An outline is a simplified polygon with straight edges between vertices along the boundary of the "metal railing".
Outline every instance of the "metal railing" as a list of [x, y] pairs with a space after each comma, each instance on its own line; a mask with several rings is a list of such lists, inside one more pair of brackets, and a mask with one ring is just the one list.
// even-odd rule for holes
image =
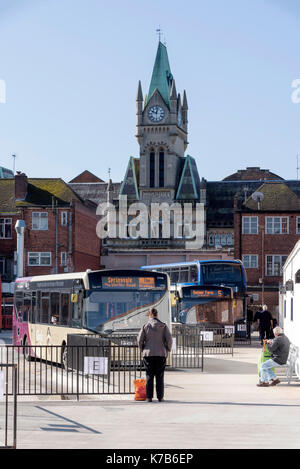
[[[77, 397], [78, 401], [80, 395], [130, 394], [134, 393], [134, 386], [133, 381], [141, 376], [142, 370], [142, 362], [140, 353], [137, 346], [110, 345], [108, 346], [32, 346], [25, 348], [21, 346], [5, 345], [0, 347], [0, 370], [7, 365], [17, 365], [17, 382], [16, 386], [17, 395], [27, 396], [38, 395], [48, 396], [50, 395], [71, 396]], [[14, 391], [13, 377], [8, 373], [8, 385], [7, 394], [12, 395]]]
[[[0, 408], [4, 408], [4, 443], [2, 446], [0, 437], [0, 448], [12, 449], [16, 449], [17, 435], [17, 377], [18, 379], [17, 370], [17, 365], [11, 364], [4, 364], [0, 362], [0, 367], [5, 377], [3, 393], [5, 396], [5, 405], [0, 407]], [[13, 406], [13, 413], [12, 420], [13, 418], [12, 433], [12, 443], [13, 444], [9, 445], [8, 440], [9, 431], [8, 427], [9, 415], [8, 408], [9, 410], [9, 368], [12, 372], [12, 384]]]
[[203, 341], [203, 355], [228, 354], [233, 354], [234, 337], [234, 333], [228, 333], [224, 327], [209, 327], [198, 324], [174, 324], [172, 330], [172, 334], [174, 338], [186, 348], [186, 345], [190, 343], [199, 343], [201, 336]]

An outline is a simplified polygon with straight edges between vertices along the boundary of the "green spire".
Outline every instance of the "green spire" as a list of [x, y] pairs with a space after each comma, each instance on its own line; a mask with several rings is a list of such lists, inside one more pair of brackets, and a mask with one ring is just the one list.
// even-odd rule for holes
[[170, 107], [170, 94], [173, 78], [170, 68], [166, 46], [159, 41], [158, 47], [151, 80], [147, 101], [148, 102], [156, 88], [158, 89], [167, 106]]

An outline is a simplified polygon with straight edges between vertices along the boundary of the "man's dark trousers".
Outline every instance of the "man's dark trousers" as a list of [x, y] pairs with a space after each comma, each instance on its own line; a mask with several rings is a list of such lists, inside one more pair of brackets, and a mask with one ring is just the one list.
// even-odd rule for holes
[[163, 399], [164, 395], [164, 372], [166, 364], [166, 358], [161, 356], [151, 356], [147, 357], [144, 357], [144, 363], [146, 371], [146, 397], [152, 400], [153, 396], [154, 376], [156, 381], [156, 393], [159, 400]]

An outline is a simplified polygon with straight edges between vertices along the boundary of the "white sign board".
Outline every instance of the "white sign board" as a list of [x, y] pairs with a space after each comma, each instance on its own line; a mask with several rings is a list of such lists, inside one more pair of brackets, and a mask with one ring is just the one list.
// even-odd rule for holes
[[175, 353], [176, 351], [176, 338], [173, 338], [172, 346], [172, 350], [171, 351]]
[[108, 373], [108, 358], [106, 357], [84, 357], [84, 374], [93, 375], [107, 375]]
[[4, 372], [2, 371], [0, 371], [0, 399], [2, 399], [4, 395]]
[[203, 341], [204, 341], [211, 342], [209, 341], [213, 342], [213, 331], [201, 331], [201, 335], [203, 336]]
[[225, 324], [225, 334], [234, 334], [235, 330], [235, 327], [233, 326], [226, 326]]
[[242, 332], [242, 331], [246, 331], [247, 329], [246, 325], [244, 324], [238, 324], [237, 327], [237, 331]]

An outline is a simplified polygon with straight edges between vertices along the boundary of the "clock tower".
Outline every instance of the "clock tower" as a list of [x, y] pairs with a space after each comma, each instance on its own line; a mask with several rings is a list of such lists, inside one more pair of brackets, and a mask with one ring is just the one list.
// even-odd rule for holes
[[140, 200], [156, 201], [155, 192], [161, 202], [165, 199], [174, 200], [176, 196], [176, 190], [182, 168], [182, 163], [187, 145], [187, 116], [188, 108], [185, 90], [182, 98], [176, 90], [175, 81], [170, 69], [166, 46], [159, 41], [158, 47], [148, 94], [143, 99], [142, 87], [139, 81], [136, 102], [136, 112], [137, 118], [136, 135], [140, 148], [139, 186]]

